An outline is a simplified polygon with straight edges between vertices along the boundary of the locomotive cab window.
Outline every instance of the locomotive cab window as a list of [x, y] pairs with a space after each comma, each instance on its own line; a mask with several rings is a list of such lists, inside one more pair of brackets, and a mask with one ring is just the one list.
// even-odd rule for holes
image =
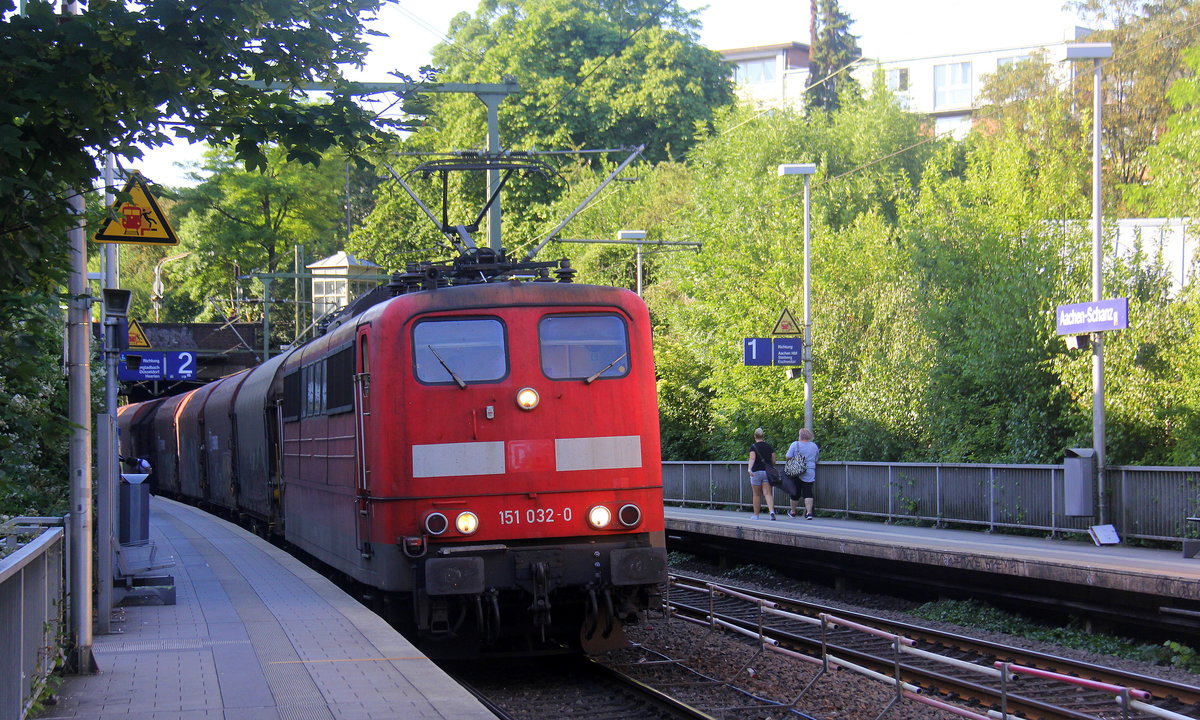
[[469, 318], [471, 319], [428, 320], [417, 323], [413, 330], [415, 373], [420, 382], [432, 384], [457, 384], [462, 386], [468, 383], [493, 382], [503, 379], [508, 373], [505, 328], [499, 320], [490, 318]]
[[538, 332], [542, 370], [549, 379], [591, 379], [621, 377], [628, 374], [630, 365], [627, 327], [624, 319], [616, 315], [563, 315], [545, 317], [540, 321]]

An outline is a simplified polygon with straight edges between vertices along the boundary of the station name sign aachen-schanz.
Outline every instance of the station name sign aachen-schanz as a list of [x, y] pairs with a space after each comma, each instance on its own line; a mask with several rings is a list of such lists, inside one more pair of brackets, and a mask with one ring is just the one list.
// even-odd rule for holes
[[1128, 298], [1117, 298], [1105, 300], [1057, 306], [1056, 312], [1057, 334], [1062, 335], [1072, 335], [1128, 328]]

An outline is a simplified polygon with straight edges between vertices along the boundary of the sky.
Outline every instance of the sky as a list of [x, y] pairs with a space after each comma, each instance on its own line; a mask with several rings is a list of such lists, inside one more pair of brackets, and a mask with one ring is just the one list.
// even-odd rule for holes
[[[1072, 12], [1063, 11], [1061, 0], [839, 0], [839, 7], [854, 20], [851, 27], [865, 56], [888, 60], [1056, 42], [1066, 39], [1071, 28], [1080, 23]], [[401, 0], [385, 9], [370, 27], [388, 34], [389, 38], [373, 39], [376, 44], [364, 71], [347, 73], [356, 81], [388, 81], [393, 69], [415, 76], [419, 67], [429, 62], [429, 50], [442, 39], [452, 17], [459, 12], [475, 12], [478, 0]], [[684, 8], [700, 11], [700, 42], [715, 50], [790, 42], [808, 43], [809, 3], [802, 0], [679, 0]], [[202, 154], [198, 146], [179, 145], [151, 151], [137, 166], [151, 182], [168, 185], [190, 184], [176, 163], [197, 162]]]

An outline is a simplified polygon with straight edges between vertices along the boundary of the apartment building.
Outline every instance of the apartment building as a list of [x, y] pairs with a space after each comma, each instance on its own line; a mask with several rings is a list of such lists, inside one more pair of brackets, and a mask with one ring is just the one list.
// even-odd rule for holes
[[731, 49], [718, 51], [732, 67], [732, 73], [739, 95], [758, 104], [797, 107], [802, 107], [809, 74], [809, 45], [797, 42], [784, 43]]
[[[882, 70], [887, 84], [905, 109], [930, 116], [937, 134], [950, 133], [961, 138], [970, 130], [972, 115], [983, 105], [980, 96], [986, 76], [1011, 63], [1019, 62], [1043, 50], [1050, 62], [1060, 62], [1064, 80], [1075, 72], [1090, 72], [1090, 67], [1077, 68], [1064, 61], [1066, 44], [1083, 41], [1092, 31], [1086, 28], [1072, 27], [1061, 33], [1062, 39], [1053, 42], [1019, 45], [997, 49], [968, 49], [956, 54], [921, 56], [892, 60], [863, 57], [850, 72], [864, 87], [869, 86], [877, 69]], [[733, 69], [733, 76], [740, 96], [759, 104], [803, 107], [805, 87], [809, 84], [809, 45], [792, 42], [740, 48], [719, 51]]]
[[894, 93], [904, 108], [931, 117], [935, 133], [964, 137], [970, 128], [973, 114], [984, 104], [980, 97], [987, 77], [1008, 65], [1028, 59], [1040, 52], [1044, 52], [1046, 59], [1060, 69], [1064, 80], [1079, 72], [1091, 73], [1090, 63], [1083, 67], [1065, 61], [1066, 45], [1084, 40], [1092, 31], [1086, 28], [1074, 27], [1063, 33], [1063, 39], [1053, 42], [1012, 46], [996, 49], [971, 50], [949, 55], [924, 56], [893, 60], [863, 59], [852, 72], [861, 84], [868, 87], [877, 68], [883, 71], [888, 88]]

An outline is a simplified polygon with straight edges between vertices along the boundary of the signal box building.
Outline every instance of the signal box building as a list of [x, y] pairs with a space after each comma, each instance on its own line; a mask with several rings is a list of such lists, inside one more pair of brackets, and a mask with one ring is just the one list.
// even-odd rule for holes
[[357, 258], [344, 251], [340, 251], [334, 255], [305, 266], [313, 273], [312, 284], [313, 318], [318, 324], [321, 318], [331, 312], [347, 306], [358, 297], [372, 290], [380, 284], [381, 267], [371, 261]]

